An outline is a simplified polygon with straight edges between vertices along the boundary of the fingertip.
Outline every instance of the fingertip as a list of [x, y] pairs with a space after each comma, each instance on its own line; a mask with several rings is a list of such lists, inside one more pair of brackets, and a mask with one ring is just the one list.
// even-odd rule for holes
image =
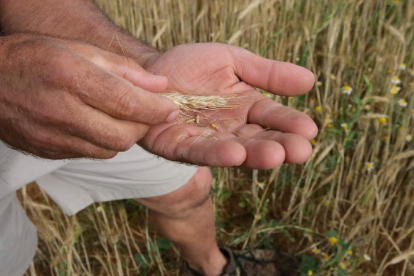
[[315, 77], [314, 73], [307, 69], [303, 67], [301, 68], [304, 69], [303, 73], [302, 82], [302, 86], [301, 90], [305, 93], [311, 90], [313, 87], [315, 83]]

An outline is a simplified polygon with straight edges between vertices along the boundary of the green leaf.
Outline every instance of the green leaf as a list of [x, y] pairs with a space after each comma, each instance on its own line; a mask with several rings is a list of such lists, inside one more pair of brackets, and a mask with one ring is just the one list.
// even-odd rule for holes
[[146, 264], [150, 262], [150, 259], [148, 255], [135, 254], [135, 260], [137, 264], [141, 267], [145, 269], [148, 268], [148, 264]]
[[328, 238], [335, 237], [335, 238], [339, 239], [338, 236], [339, 238], [338, 232], [336, 230], [332, 230], [328, 232], [327, 231], [326, 235]]
[[171, 245], [169, 240], [164, 238], [161, 238], [157, 240], [156, 243], [159, 249], [162, 249], [167, 250], [171, 248]]

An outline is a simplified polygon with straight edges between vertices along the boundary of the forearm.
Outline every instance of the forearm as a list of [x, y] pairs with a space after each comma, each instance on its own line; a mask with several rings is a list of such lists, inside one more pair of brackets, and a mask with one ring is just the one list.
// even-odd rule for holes
[[94, 2], [90, 0], [0, 0], [0, 24], [5, 32], [9, 34], [20, 32], [32, 32], [46, 35], [79, 40], [119, 54], [127, 56], [134, 59], [143, 66], [158, 51], [137, 40], [124, 32], [107, 19]]

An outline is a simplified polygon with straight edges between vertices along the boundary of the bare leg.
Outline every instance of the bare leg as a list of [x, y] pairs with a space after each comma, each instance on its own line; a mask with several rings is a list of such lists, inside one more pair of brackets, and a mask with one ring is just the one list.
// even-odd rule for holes
[[208, 276], [215, 276], [220, 275], [227, 261], [219, 249], [215, 237], [215, 225], [213, 207], [211, 198], [209, 194], [211, 182], [211, 174], [209, 168], [199, 168], [197, 172], [189, 182], [181, 188], [167, 195], [152, 198], [142, 199], [137, 199], [137, 201], [147, 206], [151, 211], [151, 216], [162, 235], [178, 246], [183, 256], [192, 268], [202, 274]]

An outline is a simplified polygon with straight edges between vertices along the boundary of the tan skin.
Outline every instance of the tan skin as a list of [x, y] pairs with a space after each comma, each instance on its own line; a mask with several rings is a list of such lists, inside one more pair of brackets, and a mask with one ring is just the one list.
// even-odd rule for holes
[[[306, 69], [290, 64], [264, 59], [238, 47], [221, 44], [195, 44], [181, 45], [161, 54], [124, 33], [105, 18], [93, 2], [88, 0], [0, 0], [0, 21], [7, 34], [22, 32], [35, 32], [47, 37], [29, 38], [37, 43], [25, 44], [25, 36], [13, 42], [19, 49], [14, 56], [12, 64], [4, 53], [8, 38], [0, 38], [0, 60], [3, 68], [0, 72], [0, 124], [0, 139], [19, 149], [44, 157], [55, 159], [74, 157], [110, 158], [120, 151], [126, 150], [136, 142], [149, 151], [169, 159], [201, 165], [226, 166], [242, 165], [250, 168], [265, 169], [274, 167], [284, 163], [303, 163], [311, 155], [311, 147], [308, 141], [317, 134], [317, 126], [307, 115], [262, 97], [253, 87], [258, 87], [279, 95], [294, 96], [306, 93], [314, 84], [313, 74]], [[162, 233], [177, 245], [190, 265], [204, 275], [219, 275], [226, 262], [215, 241], [214, 214], [211, 200], [208, 196], [211, 177], [208, 168], [199, 168], [193, 178], [183, 187], [168, 195], [137, 200], [150, 208], [152, 216]], [[225, 95], [242, 94], [243, 98], [240, 109], [206, 113], [219, 126], [218, 132], [210, 128], [178, 124], [174, 122], [164, 123], [169, 114], [177, 108], [169, 101], [148, 92], [164, 92], [182, 92], [200, 95]], [[100, 48], [74, 41], [57, 40], [48, 36], [79, 40]], [[155, 77], [150, 73], [166, 76], [168, 80]], [[130, 59], [109, 53], [127, 55]], [[11, 71], [15, 75], [10, 82]]]
[[150, 125], [158, 124], [165, 121], [172, 112], [177, 111], [177, 107], [171, 101], [150, 92], [146, 89], [156, 92], [164, 90], [168, 83], [167, 78], [152, 75], [143, 70], [136, 62], [84, 43], [31, 35], [13, 35], [0, 38], [0, 62], [2, 66], [0, 70], [0, 139], [14, 148], [42, 157], [52, 159], [59, 159], [79, 157], [111, 158], [121, 151], [127, 150], [145, 135]]

